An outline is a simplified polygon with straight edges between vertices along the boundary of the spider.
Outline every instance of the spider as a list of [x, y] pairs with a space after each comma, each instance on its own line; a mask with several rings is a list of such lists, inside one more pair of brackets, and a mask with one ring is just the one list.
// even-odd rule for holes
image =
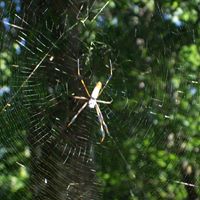
[[[80, 80], [86, 93], [88, 97], [80, 96], [73, 96], [74, 99], [82, 100], [86, 101], [74, 116], [68, 124], [67, 127], [68, 127], [75, 121], [78, 116], [86, 107], [88, 105], [89, 108], [94, 109], [95, 107], [96, 111], [100, 125], [101, 135], [102, 133], [101, 143], [104, 141], [105, 137], [105, 132], [109, 135], [110, 135], [108, 129], [108, 128], [104, 120], [102, 113], [98, 104], [98, 103], [107, 104], [111, 104], [113, 100], [109, 101], [98, 100], [98, 98], [106, 87], [112, 77], [112, 65], [110, 60], [110, 75], [106, 82], [105, 83], [105, 84], [102, 88], [102, 84], [100, 81], [96, 83], [96, 85], [93, 90], [91, 94], [90, 96], [90, 94], [83, 79]], [[81, 77], [80, 71], [79, 60], [78, 58], [77, 62], [78, 72], [78, 76]]]

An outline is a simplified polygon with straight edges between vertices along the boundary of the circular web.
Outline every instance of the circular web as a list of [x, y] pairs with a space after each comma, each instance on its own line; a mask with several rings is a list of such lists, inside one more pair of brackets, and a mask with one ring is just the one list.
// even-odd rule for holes
[[[198, 49], [198, 27], [197, 4], [188, 2], [180, 3], [175, 3], [151, 1], [130, 1], [126, 2], [110, 1], [62, 1], [56, 2], [38, 0], [25, 3], [18, 1], [4, 1], [0, 3], [1, 14], [0, 95], [1, 115], [0, 152], [1, 164], [0, 199], [136, 199], [198, 199], [199, 193], [199, 164], [198, 159], [200, 141], [198, 136], [199, 128], [199, 65], [200, 57]], [[99, 96], [94, 98], [96, 104], [94, 109], [88, 107], [87, 103], [91, 97], [91, 93], [99, 80], [103, 85], [103, 89]], [[111, 66], [113, 76], [109, 81]], [[104, 101], [112, 101], [112, 103], [99, 102]], [[102, 143], [104, 133], [106, 137]]]

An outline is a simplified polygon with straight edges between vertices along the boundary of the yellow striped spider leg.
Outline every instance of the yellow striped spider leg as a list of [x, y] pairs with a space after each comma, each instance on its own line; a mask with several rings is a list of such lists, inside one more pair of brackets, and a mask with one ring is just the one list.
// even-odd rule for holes
[[97, 114], [101, 127], [102, 136], [101, 143], [104, 141], [105, 135], [105, 130], [106, 132], [110, 137], [110, 134], [108, 130], [108, 128], [105, 122], [101, 111], [98, 104], [95, 105], [97, 106], [95, 106]]
[[85, 102], [81, 108], [79, 109], [77, 113], [71, 120], [68, 124], [67, 127], [69, 127], [75, 120], [85, 107], [87, 106], [88, 102]]
[[[106, 87], [110, 80], [112, 76], [112, 65], [110, 60], [110, 75], [106, 82], [104, 86], [102, 88], [102, 84], [99, 80], [99, 83], [98, 81], [92, 92], [90, 96], [90, 94], [83, 79], [81, 79], [81, 82], [88, 97], [80, 96], [73, 96], [73, 98], [78, 100], [82, 100], [86, 101], [71, 120], [68, 124], [67, 127], [68, 127], [75, 121], [78, 116], [86, 107], [88, 105], [89, 108], [94, 109], [95, 107], [96, 111], [100, 125], [101, 135], [102, 133], [101, 143], [103, 142], [105, 137], [105, 133], [109, 135], [110, 135], [108, 129], [108, 128], [104, 120], [102, 113], [98, 104], [98, 103], [107, 104], [111, 104], [113, 100], [109, 101], [98, 100], [98, 98]], [[80, 76], [81, 77], [79, 65], [79, 58], [78, 60], [78, 76]]]

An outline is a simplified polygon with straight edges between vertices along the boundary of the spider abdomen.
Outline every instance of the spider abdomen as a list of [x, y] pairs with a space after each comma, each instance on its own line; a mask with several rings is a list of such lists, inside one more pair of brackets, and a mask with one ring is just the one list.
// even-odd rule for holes
[[102, 87], [102, 83], [100, 81], [98, 82], [97, 83], [95, 87], [92, 92], [91, 97], [91, 99], [97, 99], [99, 95], [99, 93]]

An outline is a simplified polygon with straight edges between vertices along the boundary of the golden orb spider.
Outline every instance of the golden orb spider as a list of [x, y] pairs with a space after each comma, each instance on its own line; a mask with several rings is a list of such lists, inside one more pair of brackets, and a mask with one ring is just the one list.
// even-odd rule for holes
[[[81, 82], [88, 97], [80, 96], [73, 96], [74, 99], [82, 100], [86, 101], [83, 105], [78, 111], [77, 113], [71, 120], [68, 124], [67, 127], [68, 127], [75, 121], [78, 116], [84, 109], [88, 105], [89, 108], [94, 109], [95, 107], [96, 111], [100, 125], [100, 129], [102, 134], [101, 143], [104, 141], [105, 136], [105, 132], [109, 135], [110, 135], [108, 129], [108, 128], [104, 120], [102, 113], [98, 104], [98, 103], [107, 104], [111, 104], [113, 100], [109, 101], [98, 100], [98, 98], [106, 87], [112, 77], [112, 64], [110, 59], [110, 75], [106, 82], [104, 86], [102, 88], [102, 84], [100, 81], [96, 83], [96, 85], [93, 90], [91, 94], [90, 96], [90, 94], [83, 79], [81, 78]], [[81, 77], [80, 70], [79, 62], [79, 58], [78, 60], [78, 76]]]

